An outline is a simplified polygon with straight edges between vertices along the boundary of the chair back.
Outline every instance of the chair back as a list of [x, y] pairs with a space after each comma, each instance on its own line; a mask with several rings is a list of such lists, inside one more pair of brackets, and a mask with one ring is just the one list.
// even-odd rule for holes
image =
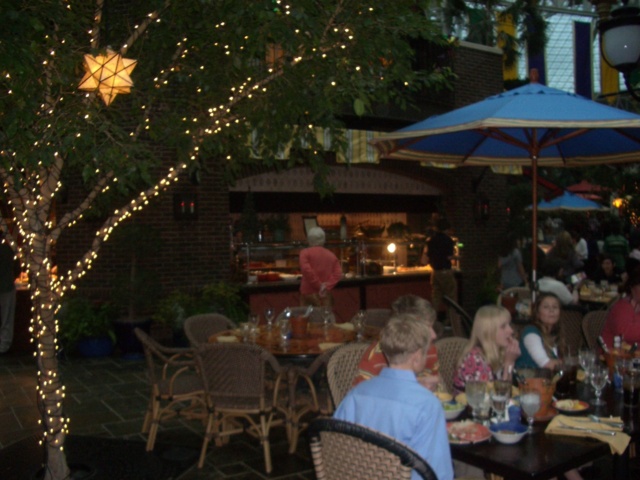
[[192, 348], [208, 342], [210, 336], [225, 330], [234, 329], [236, 326], [233, 321], [221, 314], [215, 313], [208, 313], [191, 316], [186, 319], [184, 325], [185, 334]]
[[566, 347], [568, 347], [571, 354], [575, 355], [583, 345], [584, 341], [582, 326], [582, 322], [584, 315], [583, 311], [578, 309], [562, 308], [559, 321], [560, 327], [560, 336], [561, 343]]
[[351, 343], [339, 347], [330, 358], [327, 365], [327, 377], [332, 398], [335, 406], [338, 406], [344, 397], [351, 388], [354, 379], [358, 372], [358, 366], [365, 351], [370, 345], [366, 343]]
[[582, 320], [582, 329], [586, 343], [590, 349], [594, 350], [598, 346], [597, 339], [603, 329], [607, 315], [607, 310], [598, 310], [596, 311], [591, 311], [585, 314]]
[[233, 343], [209, 343], [201, 345], [195, 349], [196, 359], [201, 376], [205, 391], [213, 402], [216, 408], [230, 408], [237, 406], [247, 410], [262, 410], [270, 404], [266, 392], [265, 373], [267, 364], [271, 364], [275, 371], [279, 371], [277, 360], [267, 351], [261, 347], [253, 344]]
[[473, 321], [470, 315], [454, 300], [448, 296], [443, 296], [443, 299], [447, 307], [447, 316], [451, 325], [453, 336], [469, 338], [470, 336]]
[[390, 318], [392, 313], [391, 309], [383, 308], [374, 308], [365, 310], [365, 314], [364, 323], [365, 327], [371, 327], [376, 328], [380, 330], [387, 324]]
[[458, 337], [447, 337], [436, 340], [435, 344], [438, 356], [439, 372], [441, 380], [448, 392], [452, 393], [454, 391], [453, 386], [453, 379], [458, 367], [462, 352], [468, 342], [468, 338]]
[[317, 480], [361, 480], [380, 479], [409, 480], [413, 471], [417, 472], [423, 480], [437, 480], [437, 477], [427, 462], [409, 447], [384, 434], [357, 424], [331, 418], [320, 418], [313, 421], [309, 427], [310, 446]]

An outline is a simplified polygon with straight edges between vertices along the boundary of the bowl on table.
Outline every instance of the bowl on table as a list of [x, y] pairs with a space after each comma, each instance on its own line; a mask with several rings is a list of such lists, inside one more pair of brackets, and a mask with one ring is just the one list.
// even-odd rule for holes
[[520, 441], [527, 433], [527, 426], [514, 422], [501, 422], [503, 423], [492, 424], [489, 428], [492, 435], [498, 442], [505, 444], [514, 444]]
[[449, 401], [445, 402], [441, 402], [444, 410], [446, 420], [454, 420], [465, 410], [466, 406], [462, 404], [458, 403], [454, 401]]

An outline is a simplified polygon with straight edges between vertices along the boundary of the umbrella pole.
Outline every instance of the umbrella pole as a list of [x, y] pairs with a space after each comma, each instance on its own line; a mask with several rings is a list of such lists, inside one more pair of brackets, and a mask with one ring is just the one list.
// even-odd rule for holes
[[538, 213], [537, 196], [538, 175], [537, 166], [537, 156], [532, 154], [532, 179], [533, 183], [532, 192], [533, 197], [532, 210], [533, 217], [532, 222], [532, 273], [531, 271], [532, 279], [532, 300], [535, 304], [537, 288], [537, 246], [538, 240], [537, 235], [538, 231], [537, 226], [537, 211]]

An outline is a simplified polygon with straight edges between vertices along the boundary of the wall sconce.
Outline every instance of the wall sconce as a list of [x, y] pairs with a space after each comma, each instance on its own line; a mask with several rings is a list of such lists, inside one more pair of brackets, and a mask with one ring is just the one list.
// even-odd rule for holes
[[193, 194], [173, 194], [173, 202], [174, 220], [193, 220], [197, 219], [198, 213], [198, 207], [197, 196]]
[[483, 222], [488, 220], [490, 215], [490, 202], [488, 198], [483, 196], [481, 197], [477, 197], [474, 204], [474, 216], [476, 219], [476, 221], [483, 221]]
[[609, 65], [622, 73], [627, 90], [634, 99], [640, 101], [640, 96], [635, 92], [631, 82], [631, 74], [638, 66], [640, 58], [640, 8], [626, 5], [628, 0], [623, 0], [623, 6], [611, 11], [611, 18], [599, 21], [598, 28], [600, 35], [600, 48], [604, 59]]

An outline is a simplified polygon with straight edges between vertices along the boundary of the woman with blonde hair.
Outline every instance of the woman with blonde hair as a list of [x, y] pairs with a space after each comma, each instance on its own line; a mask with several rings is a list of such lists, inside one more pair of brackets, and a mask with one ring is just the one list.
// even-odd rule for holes
[[513, 335], [514, 331], [511, 326], [511, 316], [508, 310], [502, 306], [488, 305], [480, 308], [476, 313], [470, 338], [468, 343], [464, 350], [453, 382], [456, 392], [464, 392], [466, 383], [472, 380], [491, 381], [497, 379], [510, 380], [516, 359], [520, 356], [520, 350], [518, 342]]

